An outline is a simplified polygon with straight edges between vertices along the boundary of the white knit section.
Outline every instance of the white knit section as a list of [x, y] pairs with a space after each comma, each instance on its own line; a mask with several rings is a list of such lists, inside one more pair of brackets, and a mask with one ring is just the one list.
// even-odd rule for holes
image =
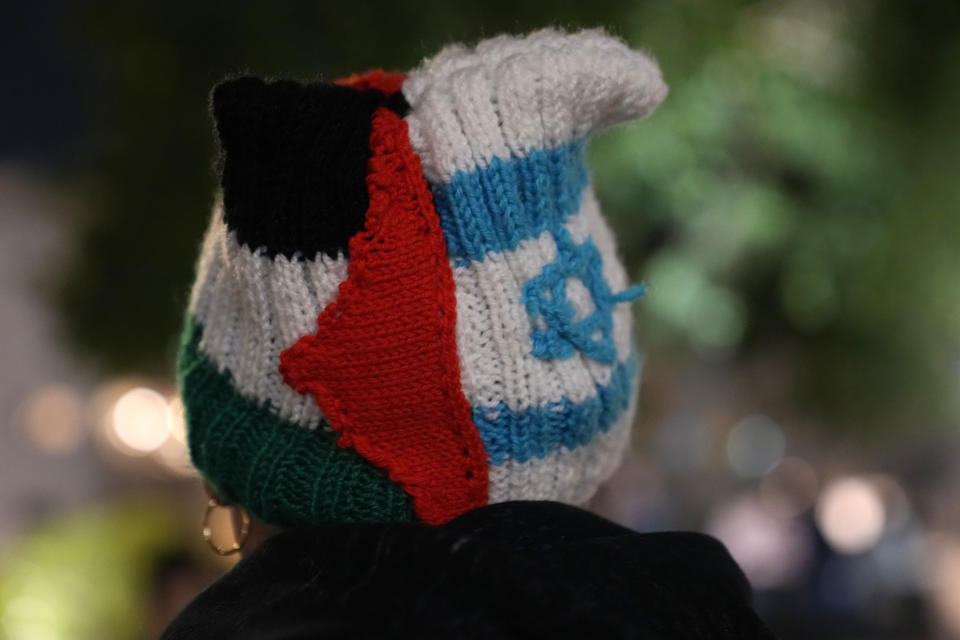
[[588, 444], [571, 450], [564, 448], [555, 451], [543, 458], [534, 458], [522, 463], [509, 460], [502, 464], [489, 468], [489, 502], [494, 503], [512, 500], [552, 500], [580, 506], [592, 497], [601, 484], [611, 476], [619, 465], [629, 443], [636, 405], [636, 394], [632, 394], [634, 399], [629, 407], [606, 433], [599, 434]]
[[281, 255], [271, 258], [240, 245], [223, 221], [222, 210], [217, 206], [205, 238], [196, 281], [191, 297], [190, 311], [203, 328], [200, 350], [222, 370], [228, 369], [238, 392], [256, 401], [270, 404], [279, 416], [305, 427], [316, 427], [323, 417], [313, 397], [300, 394], [285, 384], [278, 370], [280, 353], [304, 335], [315, 333], [318, 314], [336, 297], [339, 285], [347, 276], [347, 258], [331, 258], [320, 253], [312, 260], [291, 260]]
[[[566, 225], [575, 243], [581, 243], [590, 236], [603, 258], [603, 276], [614, 294], [633, 286], [624, 266], [619, 258], [619, 254], [614, 235], [602, 214], [592, 187], [588, 186], [584, 192], [581, 208], [582, 217], [573, 219]], [[616, 304], [613, 313], [613, 326], [612, 335], [620, 360], [625, 360], [633, 342], [634, 321], [631, 304]]]
[[[596, 395], [596, 385], [608, 385], [614, 365], [601, 363], [578, 352], [568, 359], [543, 359], [533, 355], [531, 318], [521, 300], [524, 285], [556, 259], [557, 250], [553, 235], [549, 229], [536, 238], [525, 240], [513, 251], [489, 254], [482, 260], [459, 266], [452, 260], [457, 302], [457, 339], [463, 391], [471, 406], [493, 407], [503, 401], [512, 410], [540, 408], [564, 398], [578, 404]], [[591, 236], [604, 258], [604, 275], [614, 294], [628, 288], [626, 275], [616, 256], [609, 230], [603, 221], [595, 198], [588, 186], [579, 210], [565, 225], [577, 243]], [[620, 363], [631, 356], [632, 311], [630, 303], [618, 303], [614, 310], [614, 328], [612, 334]], [[587, 315], [593, 308], [593, 303], [585, 288], [567, 285], [569, 300], [579, 315]]]
[[534, 149], [552, 148], [583, 137], [591, 132], [648, 115], [664, 100], [667, 90], [656, 62], [645, 53], [630, 49], [625, 43], [596, 28], [569, 34], [548, 28], [523, 37], [503, 35], [483, 41], [471, 50], [461, 44], [449, 45], [409, 74], [401, 90], [412, 108], [407, 118], [412, 146], [421, 159], [425, 177], [434, 184], [447, 182], [456, 172], [487, 166], [492, 158], [522, 157]]

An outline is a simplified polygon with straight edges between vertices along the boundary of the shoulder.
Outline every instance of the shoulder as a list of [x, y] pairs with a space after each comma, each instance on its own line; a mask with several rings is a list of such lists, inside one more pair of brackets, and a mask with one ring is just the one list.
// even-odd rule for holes
[[482, 507], [439, 527], [415, 524], [336, 525], [290, 530], [274, 536], [190, 604], [163, 638], [451, 637], [456, 638], [562, 637], [659, 638], [771, 638], [751, 608], [749, 585], [723, 546], [713, 538], [697, 533], [637, 533], [582, 510], [552, 502], [514, 502]]

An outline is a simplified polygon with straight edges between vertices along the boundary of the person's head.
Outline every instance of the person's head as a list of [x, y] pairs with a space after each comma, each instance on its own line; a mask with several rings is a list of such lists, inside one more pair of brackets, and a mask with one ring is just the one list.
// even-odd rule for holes
[[363, 521], [420, 521], [436, 525], [486, 503], [538, 498], [583, 505], [616, 467], [629, 439], [639, 363], [633, 344], [631, 302], [643, 292], [629, 282], [589, 182], [584, 150], [592, 132], [650, 114], [667, 94], [655, 61], [597, 29], [571, 34], [546, 28], [525, 37], [499, 36], [470, 47], [450, 45], [407, 75], [373, 72], [330, 83], [267, 82], [244, 76], [216, 86], [211, 103], [221, 146], [221, 191], [205, 238], [185, 324], [178, 366], [192, 460], [220, 498], [243, 506], [262, 521], [280, 526]]

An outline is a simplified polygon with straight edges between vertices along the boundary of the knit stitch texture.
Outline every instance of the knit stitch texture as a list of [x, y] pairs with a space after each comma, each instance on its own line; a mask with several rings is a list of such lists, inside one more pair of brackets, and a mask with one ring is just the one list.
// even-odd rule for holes
[[339, 445], [356, 449], [365, 458], [382, 467], [411, 495], [419, 518], [428, 524], [439, 524], [486, 502], [488, 489], [487, 465], [480, 437], [471, 422], [470, 409], [461, 391], [455, 337], [455, 308], [453, 280], [437, 216], [418, 159], [409, 146], [406, 123], [384, 108], [374, 115], [371, 145], [373, 151], [368, 178], [371, 204], [364, 233], [352, 237], [348, 277], [340, 287], [338, 299], [320, 314], [317, 334], [305, 337], [281, 354], [280, 370], [288, 384], [299, 392], [313, 394], [334, 428], [342, 434]]
[[189, 444], [193, 460], [221, 494], [233, 497], [266, 520], [281, 525], [304, 525], [318, 522], [409, 521], [414, 519], [410, 498], [380, 470], [349, 449], [337, 446], [334, 434], [323, 430], [311, 431], [290, 423], [277, 416], [268, 406], [260, 406], [237, 392], [227, 371], [219, 371], [199, 349], [204, 329], [188, 319], [181, 348], [179, 384], [184, 391], [184, 400], [191, 413]]
[[220, 493], [273, 523], [418, 520], [437, 525], [484, 504], [519, 499], [547, 499], [581, 505], [614, 470], [627, 444], [635, 407], [639, 358], [634, 347], [631, 304], [643, 291], [628, 279], [590, 183], [585, 150], [592, 132], [649, 115], [667, 94], [655, 61], [598, 29], [571, 33], [546, 29], [524, 36], [497, 36], [474, 46], [450, 45], [406, 75], [374, 71], [330, 83], [265, 82], [251, 77], [228, 81], [213, 91], [213, 111], [222, 148], [222, 188], [201, 251], [179, 363], [192, 460]]

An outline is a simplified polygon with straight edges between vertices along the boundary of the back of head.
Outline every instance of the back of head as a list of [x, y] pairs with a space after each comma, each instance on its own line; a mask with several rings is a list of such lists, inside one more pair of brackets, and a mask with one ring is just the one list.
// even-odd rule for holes
[[546, 29], [523, 37], [499, 36], [470, 47], [450, 45], [407, 75], [373, 72], [330, 83], [269, 82], [243, 77], [220, 84], [213, 92], [213, 111], [222, 148], [222, 190], [205, 237], [178, 360], [191, 455], [197, 468], [219, 493], [274, 525], [415, 520], [437, 525], [484, 504], [527, 498], [584, 504], [617, 466], [628, 440], [635, 402], [638, 362], [633, 343], [631, 303], [642, 291], [630, 284], [589, 182], [584, 152], [592, 132], [651, 114], [667, 92], [653, 60], [597, 29], [572, 34]]

